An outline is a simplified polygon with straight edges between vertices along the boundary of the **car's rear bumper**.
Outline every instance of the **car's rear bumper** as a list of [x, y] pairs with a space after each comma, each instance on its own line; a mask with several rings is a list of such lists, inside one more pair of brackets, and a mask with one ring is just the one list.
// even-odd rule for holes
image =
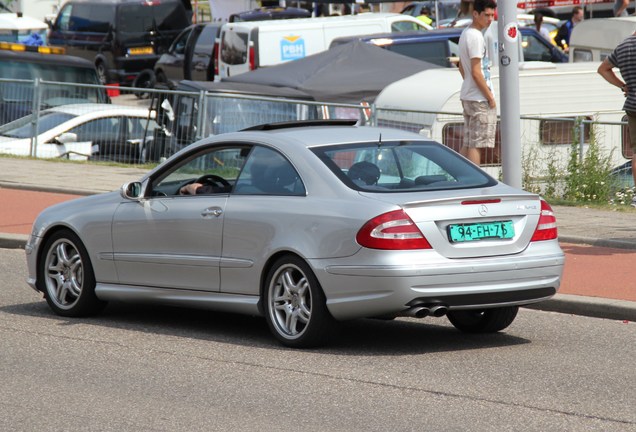
[[434, 304], [443, 304], [450, 310], [487, 308], [528, 304], [548, 299], [556, 293], [560, 285], [564, 262], [564, 255], [558, 248], [551, 254], [533, 254], [527, 251], [519, 255], [465, 260], [436, 260], [432, 263], [392, 265], [342, 265], [334, 263], [316, 271], [325, 293], [329, 310], [337, 320], [401, 313], [415, 303]]

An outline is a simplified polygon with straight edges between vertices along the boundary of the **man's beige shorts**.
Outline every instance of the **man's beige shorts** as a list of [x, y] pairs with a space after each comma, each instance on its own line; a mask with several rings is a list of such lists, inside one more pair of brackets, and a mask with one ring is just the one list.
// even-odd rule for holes
[[636, 153], [636, 112], [626, 111], [628, 123], [628, 127], [630, 136], [630, 142], [632, 150]]
[[493, 148], [495, 145], [495, 140], [497, 120], [497, 116], [496, 109], [491, 109], [487, 101], [467, 101], [461, 100], [464, 113], [464, 146], [472, 148]]

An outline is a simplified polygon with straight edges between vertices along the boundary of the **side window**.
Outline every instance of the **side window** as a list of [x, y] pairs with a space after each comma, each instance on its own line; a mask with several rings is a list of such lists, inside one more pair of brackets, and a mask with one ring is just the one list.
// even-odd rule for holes
[[[129, 117], [125, 120], [126, 122], [126, 140], [134, 139], [143, 139], [144, 134], [148, 137], [152, 137], [154, 133], [154, 130], [158, 128], [156, 121], [153, 119], [148, 120], [144, 118]], [[147, 126], [147, 132], [146, 129], [146, 124]]]
[[552, 57], [551, 53], [550, 48], [543, 43], [537, 38], [533, 35], [522, 35], [522, 46], [524, 58], [525, 61], [551, 61]]
[[591, 50], [590, 50], [575, 48], [573, 54], [573, 61], [576, 62], [588, 62], [593, 60], [593, 58]]
[[95, 4], [75, 4], [73, 8], [73, 12], [70, 19], [69, 30], [72, 31], [96, 33], [106, 33], [109, 31], [114, 14], [112, 6]]
[[179, 195], [179, 189], [184, 185], [195, 182], [201, 183], [205, 186], [199, 194], [228, 193], [236, 182], [237, 177], [242, 170], [251, 147], [238, 145], [230, 147], [217, 147], [201, 152], [165, 173], [151, 183], [151, 195], [156, 196], [168, 196]]
[[192, 32], [192, 28], [190, 30], [183, 33], [174, 41], [172, 47], [171, 52], [172, 50], [174, 54], [184, 54], [188, 38]]
[[[570, 145], [578, 141], [579, 127], [576, 123], [575, 118], [571, 118], [571, 121], [563, 120], [542, 120], [540, 123], [540, 133], [541, 143], [544, 145]], [[585, 122], [584, 125], [584, 143], [590, 143], [590, 123]], [[591, 120], [591, 117], [587, 117], [586, 120]]]
[[87, 122], [68, 131], [77, 134], [77, 142], [98, 141], [114, 141], [118, 139], [119, 135], [121, 118], [113, 117], [108, 118], [102, 118]]
[[397, 21], [391, 24], [391, 32], [402, 32], [413, 31], [424, 30], [425, 28], [417, 23], [410, 21]]
[[305, 189], [300, 177], [294, 168], [288, 160], [280, 154], [270, 149], [263, 147], [255, 147], [249, 156], [248, 160], [243, 171], [237, 181], [235, 189], [235, 194], [254, 195], [278, 195], [301, 196], [305, 195]]
[[68, 31], [70, 28], [70, 20], [73, 7], [72, 4], [68, 4], [63, 7], [58, 16], [55, 26], [58, 29], [62, 31]]

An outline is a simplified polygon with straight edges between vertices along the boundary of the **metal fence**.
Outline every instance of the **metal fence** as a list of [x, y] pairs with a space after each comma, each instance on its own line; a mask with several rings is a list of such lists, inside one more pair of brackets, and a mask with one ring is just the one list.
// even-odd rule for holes
[[[347, 104], [329, 104], [311, 101], [205, 91], [175, 91], [152, 89], [120, 88], [41, 81], [0, 80], [0, 152], [37, 157], [62, 157], [95, 160], [110, 160], [128, 163], [142, 163], [159, 161], [193, 142], [206, 136], [235, 131], [264, 123], [310, 119], [357, 119], [362, 125], [375, 125], [413, 131], [459, 151], [463, 142], [463, 117], [461, 113], [411, 111]], [[621, 110], [580, 116], [546, 117], [521, 117], [522, 164], [525, 178], [541, 178], [550, 170], [566, 170], [573, 151], [583, 159], [592, 142], [611, 165], [618, 166], [631, 158], [628, 131]], [[494, 176], [500, 176], [501, 162], [501, 141], [498, 129], [495, 148], [482, 150], [482, 166]]]

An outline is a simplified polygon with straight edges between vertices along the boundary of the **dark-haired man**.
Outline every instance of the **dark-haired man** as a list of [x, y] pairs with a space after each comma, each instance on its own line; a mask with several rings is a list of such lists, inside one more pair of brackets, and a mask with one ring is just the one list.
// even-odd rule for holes
[[475, 0], [473, 5], [472, 24], [462, 32], [459, 42], [459, 70], [463, 79], [460, 95], [464, 116], [464, 140], [460, 153], [476, 164], [480, 165], [480, 148], [492, 148], [495, 144], [495, 138], [497, 117], [496, 104], [490, 73], [490, 65], [483, 33], [493, 22], [495, 14], [496, 4], [495, 0]]

